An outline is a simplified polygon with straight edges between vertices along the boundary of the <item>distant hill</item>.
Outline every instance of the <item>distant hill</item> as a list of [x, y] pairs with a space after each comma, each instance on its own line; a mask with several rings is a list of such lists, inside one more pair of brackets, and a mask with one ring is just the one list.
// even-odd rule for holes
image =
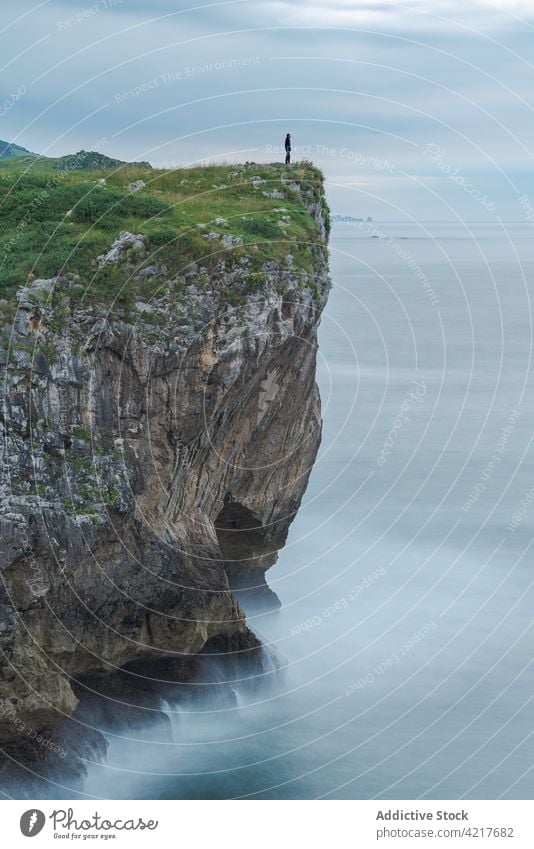
[[23, 147], [15, 144], [0, 140], [0, 161], [11, 160], [21, 157], [34, 157], [44, 165], [49, 162], [49, 167], [62, 171], [84, 171], [106, 169], [116, 169], [126, 165], [132, 165], [138, 168], [149, 170], [153, 169], [149, 162], [135, 162], [131, 163], [109, 157], [99, 152], [81, 150], [74, 154], [70, 154], [56, 159], [35, 154]]
[[0, 140], [0, 160], [21, 156], [33, 155], [30, 151], [21, 146]]
[[138, 168], [152, 169], [150, 163], [144, 161], [128, 163], [121, 160], [111, 158], [98, 152], [81, 150], [79, 152], [61, 157], [55, 160], [55, 169], [63, 171], [76, 171], [107, 169], [115, 169], [125, 165], [132, 165]]

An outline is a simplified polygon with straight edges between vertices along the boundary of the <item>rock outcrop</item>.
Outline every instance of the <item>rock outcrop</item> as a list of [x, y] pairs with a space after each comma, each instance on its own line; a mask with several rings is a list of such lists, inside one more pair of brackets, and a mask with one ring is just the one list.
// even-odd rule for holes
[[[294, 269], [290, 256], [284, 264], [266, 260], [259, 289], [232, 303], [220, 286], [200, 289], [192, 271], [178, 297], [169, 285], [131, 317], [119, 319], [97, 304], [72, 303], [71, 294], [81, 281], [62, 277], [30, 283], [19, 291], [17, 309], [2, 349], [1, 415], [0, 568], [0, 743], [13, 746], [44, 730], [53, 741], [55, 728], [82, 708], [86, 693], [106, 693], [106, 684], [141, 664], [155, 669], [163, 657], [172, 660], [186, 679], [196, 656], [212, 647], [229, 652], [254, 652], [258, 646], [234, 594], [264, 584], [264, 573], [275, 561], [303, 495], [320, 440], [320, 403], [315, 381], [317, 327], [329, 288], [325, 232], [320, 203], [307, 205], [320, 226], [321, 240], [310, 248], [314, 268], [308, 273]], [[128, 233], [106, 255], [119, 261]], [[247, 273], [245, 265], [231, 270], [235, 280]]]

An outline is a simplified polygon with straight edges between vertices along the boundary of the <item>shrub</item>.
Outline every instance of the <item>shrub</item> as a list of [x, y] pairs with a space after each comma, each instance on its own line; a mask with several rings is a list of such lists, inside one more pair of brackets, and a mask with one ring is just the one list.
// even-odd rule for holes
[[247, 290], [252, 293], [256, 293], [260, 291], [264, 286], [268, 278], [267, 273], [259, 271], [261, 272], [252, 272], [248, 275], [247, 282]]
[[174, 228], [168, 227], [155, 230], [150, 233], [149, 238], [150, 248], [155, 249], [168, 246], [169, 245], [173, 245], [177, 237], [177, 232]]
[[249, 219], [244, 219], [242, 222], [242, 227], [243, 231], [249, 234], [261, 236], [268, 239], [280, 237], [280, 229], [277, 224], [268, 217], [263, 215], [259, 215]]
[[147, 220], [168, 211], [168, 206], [158, 199], [149, 196], [125, 195], [115, 191], [106, 189], [87, 193], [77, 202], [72, 218], [79, 223], [92, 224], [97, 223], [101, 226], [109, 227], [117, 225], [126, 218], [133, 217]]

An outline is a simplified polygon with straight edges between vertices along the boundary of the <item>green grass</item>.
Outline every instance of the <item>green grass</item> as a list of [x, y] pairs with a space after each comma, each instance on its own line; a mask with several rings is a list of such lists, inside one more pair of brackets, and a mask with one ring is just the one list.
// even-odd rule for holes
[[[210, 273], [223, 261], [228, 270], [246, 254], [251, 258], [251, 275], [261, 273], [265, 260], [282, 260], [291, 253], [296, 269], [313, 271], [313, 244], [320, 241], [317, 224], [307, 212], [299, 194], [281, 183], [281, 177], [298, 182], [314, 201], [323, 199], [323, 178], [321, 172], [308, 162], [298, 163], [288, 169], [279, 165], [221, 165], [172, 170], [148, 170], [142, 164], [95, 170], [58, 170], [58, 160], [28, 157], [0, 161], [0, 298], [8, 296], [32, 275], [43, 279], [65, 273], [80, 275], [79, 298], [106, 303], [115, 299], [131, 302], [136, 296], [149, 297], [162, 286], [162, 278], [136, 280], [121, 266], [98, 269], [95, 257], [106, 252], [122, 230], [143, 234], [148, 238], [149, 254], [140, 265], [166, 265], [165, 279], [185, 273], [194, 261]], [[220, 240], [208, 240], [202, 235], [212, 231], [242, 238], [243, 245], [226, 249]], [[142, 179], [147, 186], [137, 193], [129, 193], [128, 184]], [[261, 194], [275, 189], [284, 193], [284, 199], [272, 199]], [[255, 189], [250, 179], [256, 175], [267, 182]], [[250, 278], [257, 291], [260, 278]], [[279, 223], [283, 216], [290, 216], [282, 228]], [[216, 223], [216, 218], [225, 218], [228, 224]], [[100, 179], [106, 179], [106, 187], [98, 185]]]

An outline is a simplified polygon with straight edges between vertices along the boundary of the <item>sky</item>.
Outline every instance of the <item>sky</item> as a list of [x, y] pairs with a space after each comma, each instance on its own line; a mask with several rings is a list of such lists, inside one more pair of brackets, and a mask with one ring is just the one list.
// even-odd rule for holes
[[293, 134], [293, 159], [308, 158], [324, 170], [332, 211], [384, 220], [523, 220], [534, 212], [534, 113], [534, 5], [531, 0], [431, 0], [329, 0], [225, 0], [216, 3], [191, 0], [40, 0], [3, 0], [1, 32], [0, 138], [49, 156], [93, 148], [113, 157], [173, 167], [201, 162], [279, 161], [286, 132]]

